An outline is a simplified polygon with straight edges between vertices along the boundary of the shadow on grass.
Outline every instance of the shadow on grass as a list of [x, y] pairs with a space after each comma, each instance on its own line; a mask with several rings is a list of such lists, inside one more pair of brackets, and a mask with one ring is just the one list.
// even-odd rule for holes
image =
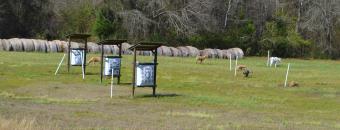
[[98, 72], [95, 73], [91, 72], [86, 72], [86, 75], [99, 75], [100, 77], [100, 73]]
[[121, 83], [118, 85], [132, 85], [132, 83]]
[[176, 97], [181, 96], [183, 95], [173, 94], [156, 94], [155, 96], [151, 94], [146, 94], [148, 95], [140, 95], [135, 97], [140, 98], [156, 98], [171, 97]]
[[[80, 71], [78, 72], [60, 72], [56, 75], [82, 75], [82, 72]], [[86, 72], [85, 76], [88, 75], [96, 75], [100, 76], [100, 75], [99, 71], [98, 73], [89, 72]], [[105, 78], [105, 77], [106, 76], [102, 77]]]

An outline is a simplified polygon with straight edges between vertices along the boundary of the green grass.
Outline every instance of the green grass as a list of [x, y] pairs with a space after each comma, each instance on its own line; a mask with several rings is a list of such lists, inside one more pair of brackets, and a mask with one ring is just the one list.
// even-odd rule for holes
[[[229, 61], [220, 59], [209, 59], [203, 64], [195, 64], [195, 58], [159, 57], [158, 76], [157, 80], [158, 86], [157, 91], [159, 95], [155, 98], [151, 97], [152, 88], [136, 88], [136, 98], [130, 98], [131, 93], [132, 57], [127, 55], [123, 56], [122, 71], [122, 85], [114, 87], [114, 98], [109, 99], [109, 79], [106, 79], [101, 85], [99, 73], [99, 64], [88, 66], [86, 79], [82, 80], [80, 67], [72, 67], [69, 74], [64, 62], [58, 75], [54, 77], [54, 72], [63, 54], [57, 53], [34, 53], [0, 52], [0, 114], [5, 118], [15, 115], [22, 118], [35, 118], [36, 125], [63, 126], [62, 128], [109, 129], [113, 128], [120, 129], [340, 129], [340, 62], [327, 60], [312, 60], [284, 59], [282, 65], [277, 68], [266, 68], [266, 58], [258, 57], [250, 57], [240, 60], [239, 63], [247, 65], [253, 72], [252, 78], [243, 78], [240, 72], [234, 78], [234, 72], [229, 71]], [[287, 63], [291, 63], [291, 69], [288, 81], [297, 81], [300, 87], [288, 88], [283, 87]], [[137, 57], [140, 62], [152, 61], [152, 57]], [[90, 54], [89, 58], [100, 54]], [[49, 124], [45, 121], [50, 120]]]

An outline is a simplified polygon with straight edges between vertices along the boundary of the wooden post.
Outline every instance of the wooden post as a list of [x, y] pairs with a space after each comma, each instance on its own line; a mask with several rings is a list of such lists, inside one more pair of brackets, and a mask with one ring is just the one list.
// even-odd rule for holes
[[84, 71], [85, 76], [86, 74], [86, 64], [87, 50], [87, 37], [85, 40], [85, 44], [84, 57], [84, 62], [83, 60], [84, 67], [83, 65]]
[[229, 65], [230, 71], [232, 71], [232, 63], [230, 62], [232, 62], [231, 58], [231, 54], [229, 54], [229, 60], [230, 64]]
[[121, 68], [122, 54], [122, 50], [121, 52], [122, 48], [122, 44], [121, 43], [117, 45], [119, 49], [119, 53], [120, 63], [120, 67], [119, 74], [117, 78], [117, 84], [120, 84], [121, 72]]
[[270, 51], [268, 49], [267, 62], [267, 68], [269, 66], [270, 58]]
[[133, 68], [132, 83], [133, 84], [132, 87], [133, 85], [132, 90], [132, 97], [134, 97], [135, 92], [136, 78], [136, 48], [134, 48], [133, 53], [134, 53], [133, 56], [134, 54], [133, 61]]
[[85, 56], [85, 50], [82, 50], [81, 56], [82, 60], [82, 76], [84, 81], [85, 77], [85, 66], [84, 68], [85, 64], [84, 66]]
[[157, 81], [156, 83], [157, 77], [157, 48], [154, 52], [154, 81], [153, 92], [153, 96], [156, 96], [156, 91], [157, 83], [156, 85]]
[[71, 55], [70, 57], [71, 49], [70, 51], [71, 45], [71, 35], [69, 38], [68, 51], [68, 65], [67, 63], [68, 67], [68, 74], [70, 71], [70, 59]]
[[290, 64], [289, 62], [286, 74], [284, 87], [288, 87], [287, 86], [288, 77], [290, 68]]
[[111, 69], [113, 70], [111, 72], [112, 72], [111, 83], [111, 94], [110, 92], [111, 96], [110, 95], [111, 99], [113, 95], [113, 80], [114, 76], [113, 75], [113, 71], [115, 69]]
[[235, 76], [237, 76], [237, 70], [238, 60], [238, 56], [236, 56], [235, 67]]
[[103, 60], [104, 54], [104, 46], [102, 43], [101, 48], [101, 67], [100, 71], [101, 77], [101, 82], [102, 84], [103, 76], [103, 62], [104, 58]]

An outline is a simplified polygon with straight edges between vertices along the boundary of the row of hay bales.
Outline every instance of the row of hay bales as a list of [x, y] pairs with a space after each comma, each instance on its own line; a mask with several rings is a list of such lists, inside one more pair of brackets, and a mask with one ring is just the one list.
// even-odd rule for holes
[[[68, 42], [58, 40], [50, 41], [35, 39], [22, 39], [15, 38], [11, 39], [0, 39], [0, 51], [4, 51], [35, 52], [67, 52], [68, 46]], [[233, 48], [225, 50], [216, 49], [212, 49], [208, 48], [209, 49], [200, 50], [192, 46], [186, 46], [174, 47], [162, 46], [157, 49], [158, 55], [166, 56], [179, 57], [194, 57], [199, 55], [203, 56], [204, 54], [210, 58], [230, 58], [235, 59], [237, 55], [239, 58], [243, 58], [244, 54], [240, 48]], [[101, 47], [95, 43], [89, 41], [88, 46], [88, 52], [93, 53], [97, 53], [101, 52]], [[104, 53], [111, 54], [118, 54], [119, 48], [114, 45], [110, 46], [104, 46]], [[132, 54], [132, 51], [128, 49], [131, 45], [127, 43], [122, 43], [122, 54]], [[82, 47], [85, 45], [75, 42], [71, 42], [71, 48], [77, 48]], [[152, 55], [152, 53], [148, 51], [142, 51], [137, 53], [139, 55]]]
[[224, 50], [217, 49], [213, 49], [207, 48], [208, 49], [201, 50], [200, 53], [201, 56], [208, 56], [210, 58], [215, 58], [230, 59], [230, 58], [232, 59], [236, 59], [236, 57], [241, 58], [245, 57], [244, 56], [244, 51], [243, 53], [242, 49], [238, 48], [232, 48]]
[[244, 52], [239, 48], [232, 48], [224, 50], [217, 49], [213, 49], [207, 48], [209, 49], [200, 50], [194, 47], [190, 46], [181, 46], [176, 48], [174, 47], [161, 46], [157, 51], [159, 55], [165, 56], [184, 57], [194, 57], [199, 55], [202, 56], [206, 56], [209, 58], [219, 58], [228, 59], [230, 58], [235, 59], [236, 57], [241, 58], [245, 57], [244, 56]]
[[[28, 52], [67, 52], [68, 50], [68, 42], [58, 40], [50, 41], [35, 39], [23, 39], [14, 38], [10, 39], [0, 39], [0, 51], [7, 51]], [[89, 42], [88, 45], [88, 51], [92, 53], [96, 53], [100, 52], [101, 49], [99, 45], [95, 44], [96, 43]], [[104, 52], [107, 53], [112, 53], [117, 54], [119, 50], [120, 49], [116, 46], [104, 46]], [[122, 47], [123, 53], [126, 54], [131, 54], [131, 51], [127, 50], [129, 49], [127, 48], [131, 46], [127, 43], [124, 43]], [[84, 47], [84, 44], [73, 42], [71, 42], [71, 48], [75, 48]]]
[[200, 50], [194, 47], [190, 46], [181, 46], [176, 48], [174, 47], [163, 46], [159, 47], [157, 51], [159, 55], [166, 56], [183, 57], [190, 57], [188, 56], [194, 57], [200, 54]]

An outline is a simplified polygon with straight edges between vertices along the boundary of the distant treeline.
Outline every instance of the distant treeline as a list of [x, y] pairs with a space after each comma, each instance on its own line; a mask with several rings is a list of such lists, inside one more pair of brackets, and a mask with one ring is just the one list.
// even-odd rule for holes
[[66, 34], [75, 33], [87, 33], [92, 34], [91, 41], [98, 41], [104, 39], [129, 39], [130, 42], [139, 41], [164, 41], [168, 43], [168, 46], [194, 46], [200, 49], [206, 48], [225, 49], [235, 47], [239, 47], [244, 50], [246, 55], [256, 55], [254, 56], [266, 55], [267, 50], [271, 50], [275, 56], [288, 57], [340, 58], [340, 2], [337, 0], [1, 0], [0, 5], [0, 39], [17, 38], [40, 38], [52, 40], [57, 39], [65, 39]]

